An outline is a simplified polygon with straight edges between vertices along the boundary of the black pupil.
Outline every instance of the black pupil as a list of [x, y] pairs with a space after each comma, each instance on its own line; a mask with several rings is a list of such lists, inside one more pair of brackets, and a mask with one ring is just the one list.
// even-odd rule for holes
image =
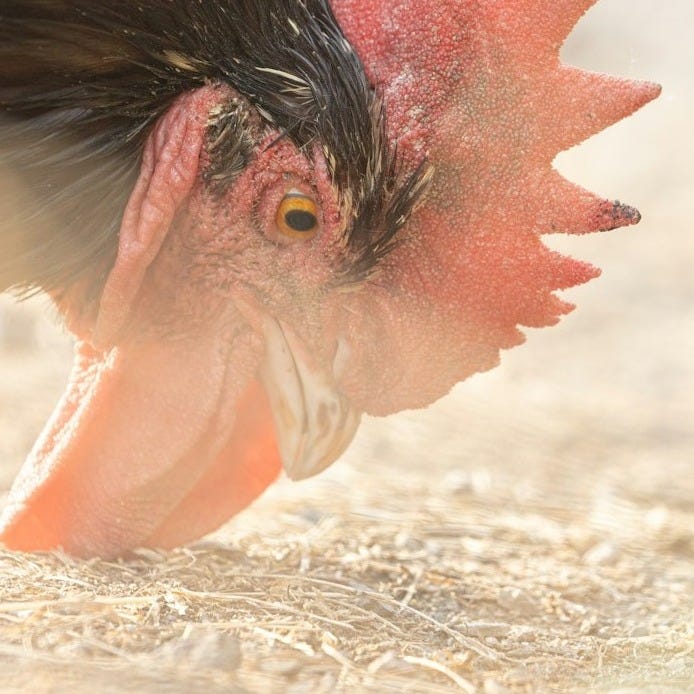
[[308, 232], [313, 230], [317, 224], [316, 216], [309, 212], [304, 210], [293, 210], [286, 213], [285, 217], [285, 221], [288, 227], [298, 232]]

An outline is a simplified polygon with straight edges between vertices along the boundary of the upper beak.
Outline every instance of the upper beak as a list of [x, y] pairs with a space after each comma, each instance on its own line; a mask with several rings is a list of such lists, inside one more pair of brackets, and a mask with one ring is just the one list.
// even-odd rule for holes
[[336, 355], [331, 367], [319, 366], [310, 357], [303, 343], [280, 321], [265, 314], [261, 328], [265, 338], [266, 352], [260, 372], [260, 378], [266, 391], [272, 410], [278, 447], [286, 473], [292, 480], [301, 480], [321, 472], [341, 455], [352, 441], [361, 419], [361, 413], [356, 411], [338, 388], [335, 371], [342, 359], [343, 343], [339, 343]]

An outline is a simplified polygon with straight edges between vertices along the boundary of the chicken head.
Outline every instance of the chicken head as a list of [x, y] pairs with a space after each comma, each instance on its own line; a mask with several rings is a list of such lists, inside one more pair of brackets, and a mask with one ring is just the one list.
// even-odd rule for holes
[[113, 556], [138, 546], [171, 547], [204, 535], [250, 503], [284, 469], [295, 480], [316, 474], [338, 458], [354, 438], [362, 413], [382, 415], [431, 403], [472, 373], [493, 367], [501, 350], [523, 341], [518, 326], [550, 326], [571, 308], [552, 293], [595, 277], [595, 269], [550, 251], [540, 241], [544, 233], [607, 230], [639, 221], [634, 208], [602, 199], [564, 180], [551, 166], [555, 154], [637, 109], [659, 93], [654, 85], [589, 74], [559, 63], [560, 43], [591, 2], [587, 0], [448, 0], [343, 0], [108, 3], [8, 1], [0, 11], [0, 101], [8, 117], [0, 126], [2, 160], [24, 180], [37, 206], [0, 229], [0, 288], [48, 291], [77, 339], [75, 366], [66, 393], [21, 471], [3, 516], [0, 540], [13, 549], [34, 550], [62, 547], [73, 554]]

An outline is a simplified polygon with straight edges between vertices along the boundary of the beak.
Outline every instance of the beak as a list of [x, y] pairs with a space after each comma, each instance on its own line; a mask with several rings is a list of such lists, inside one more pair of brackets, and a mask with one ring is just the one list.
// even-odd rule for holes
[[311, 358], [304, 344], [280, 321], [265, 314], [261, 328], [265, 339], [266, 349], [265, 358], [260, 370], [260, 378], [271, 406], [281, 460], [287, 475], [293, 480], [301, 480], [319, 473], [336, 460], [350, 444], [358, 428], [361, 416], [340, 391], [336, 381], [336, 369], [343, 360], [344, 343], [340, 341], [331, 367], [319, 366]]

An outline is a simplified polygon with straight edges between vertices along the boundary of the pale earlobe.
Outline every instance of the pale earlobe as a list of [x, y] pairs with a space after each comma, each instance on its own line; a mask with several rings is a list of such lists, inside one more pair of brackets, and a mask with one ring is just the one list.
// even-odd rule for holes
[[147, 270], [159, 252], [178, 210], [188, 197], [198, 177], [210, 110], [220, 101], [220, 90], [213, 87], [203, 87], [178, 98], [150, 133], [144, 150], [140, 175], [126, 207], [120, 229], [117, 259], [105, 284], [94, 329], [90, 341], [98, 349], [107, 349], [115, 343], [131, 312]]

